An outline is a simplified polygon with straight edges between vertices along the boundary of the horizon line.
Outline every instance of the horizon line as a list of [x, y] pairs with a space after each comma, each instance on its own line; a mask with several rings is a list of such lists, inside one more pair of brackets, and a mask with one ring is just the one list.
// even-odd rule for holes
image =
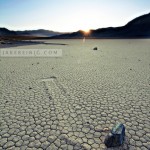
[[[83, 29], [79, 29], [72, 31], [60, 31], [44, 28], [39, 28], [25, 29], [11, 29], [11, 27], [3, 27], [5, 26], [1, 27], [0, 28], [5, 28], [11, 31], [27, 31], [42, 30], [46, 30], [54, 32], [67, 33], [69, 33], [81, 31], [86, 31]], [[126, 23], [124, 25], [116, 26], [108, 26], [104, 27], [94, 28], [90, 29], [90, 28], [87, 30], [95, 30], [107, 28], [113, 28], [122, 27], [126, 25], [131, 21], [139, 17], [150, 14], [150, 10], [148, 13], [143, 13], [145, 14], [138, 15], [132, 19], [131, 19]]]

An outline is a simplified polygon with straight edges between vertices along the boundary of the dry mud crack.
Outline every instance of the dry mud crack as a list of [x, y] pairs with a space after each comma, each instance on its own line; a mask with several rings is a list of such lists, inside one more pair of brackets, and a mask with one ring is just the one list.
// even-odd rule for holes
[[[63, 40], [60, 42], [69, 44], [68, 46], [54, 45], [33, 45], [18, 48], [42, 48], [47, 49], [52, 48], [63, 49], [63, 58], [1, 58], [0, 65], [0, 150], [70, 150], [106, 150], [104, 140], [106, 135], [105, 128], [111, 129], [112, 126], [118, 122], [124, 123], [126, 130], [126, 140], [123, 146], [112, 149], [111, 150], [150, 150], [150, 72], [150, 60], [149, 39], [145, 40], [128, 40], [88, 40], [83, 44], [81, 40]], [[90, 50], [95, 46], [99, 47], [97, 51]], [[46, 42], [58, 43], [58, 41], [51, 40]]]

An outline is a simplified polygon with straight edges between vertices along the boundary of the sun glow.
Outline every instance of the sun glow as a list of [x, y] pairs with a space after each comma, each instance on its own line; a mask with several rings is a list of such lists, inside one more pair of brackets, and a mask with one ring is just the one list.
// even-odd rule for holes
[[84, 35], [86, 36], [90, 35], [91, 32], [90, 29], [86, 29], [84, 30], [83, 31]]
[[83, 30], [85, 34], [90, 34], [90, 29], [86, 29], [84, 30]]

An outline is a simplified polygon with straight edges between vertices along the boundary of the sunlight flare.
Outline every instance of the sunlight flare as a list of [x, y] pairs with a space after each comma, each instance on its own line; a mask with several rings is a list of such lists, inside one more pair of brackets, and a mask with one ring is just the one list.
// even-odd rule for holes
[[87, 29], [83, 30], [85, 35], [89, 35], [90, 33], [90, 29]]

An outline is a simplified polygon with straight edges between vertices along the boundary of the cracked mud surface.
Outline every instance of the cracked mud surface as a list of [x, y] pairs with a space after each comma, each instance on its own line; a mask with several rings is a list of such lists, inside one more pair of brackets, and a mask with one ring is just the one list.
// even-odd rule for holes
[[[40, 45], [21, 47], [18, 48], [54, 48], [63, 50], [63, 58], [0, 58], [0, 145], [0, 149], [25, 150], [43, 149], [47, 150], [102, 150], [107, 149], [104, 144], [104, 139], [108, 132], [103, 132], [107, 128], [111, 129], [113, 125], [119, 122], [123, 123], [126, 128], [126, 139], [124, 145], [116, 148], [111, 148], [114, 150], [150, 150], [150, 49], [148, 48], [150, 40], [88, 40], [83, 44], [81, 40], [62, 40], [61, 43], [68, 44], [67, 46]], [[91, 49], [96, 46], [99, 48], [96, 52]]]

